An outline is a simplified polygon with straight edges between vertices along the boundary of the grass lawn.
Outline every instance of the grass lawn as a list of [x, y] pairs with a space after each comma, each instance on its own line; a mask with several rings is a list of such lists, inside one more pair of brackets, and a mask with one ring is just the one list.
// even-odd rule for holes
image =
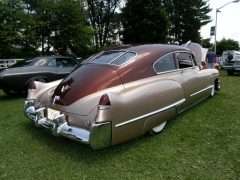
[[228, 76], [224, 70], [220, 70], [221, 91], [217, 92], [213, 98], [209, 98], [191, 109], [181, 114], [169, 122], [163, 132], [157, 136], [151, 137], [147, 136], [143, 136], [134, 140], [101, 150], [93, 150], [83, 145], [72, 142], [66, 139], [56, 139], [45, 134], [40, 128], [36, 128], [33, 123], [23, 115], [23, 107], [24, 97], [8, 97], [0, 89], [0, 179], [23, 180], [51, 179], [64, 180], [74, 179], [89, 180], [101, 179], [106, 180], [119, 180], [134, 179], [138, 180], [165, 179], [213, 180], [240, 179], [240, 74], [236, 74], [232, 76]]

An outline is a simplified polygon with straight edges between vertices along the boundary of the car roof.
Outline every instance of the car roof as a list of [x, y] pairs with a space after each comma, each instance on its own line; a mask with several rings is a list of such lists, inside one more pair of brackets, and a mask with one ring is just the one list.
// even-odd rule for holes
[[175, 51], [189, 51], [189, 49], [181, 46], [176, 45], [162, 44], [142, 44], [140, 45], [135, 45], [121, 46], [116, 48], [105, 50], [106, 51], [126, 51], [133, 52], [137, 53], [137, 56], [136, 56], [122, 65], [118, 66], [110, 64], [88, 64], [86, 65], [93, 66], [104, 66], [112, 69], [118, 72], [118, 73], [121, 77], [123, 82], [124, 83], [141, 79], [149, 77], [156, 75], [156, 73], [153, 67], [153, 64], [162, 56]]
[[[151, 64], [153, 63], [161, 57], [166, 54], [176, 51], [189, 51], [189, 49], [181, 46], [176, 45], [162, 44], [141, 44], [137, 45], [130, 45], [122, 46], [106, 50], [104, 51], [124, 51], [133, 52], [137, 53], [137, 56], [129, 61], [131, 64], [138, 63], [142, 64], [143, 68], [145, 65], [146, 64]], [[116, 70], [119, 69], [123, 69], [123, 67], [116, 66], [109, 64], [102, 64], [100, 65], [112, 66], [111, 68]], [[142, 63], [139, 62], [141, 61]]]
[[[189, 50], [186, 48], [181, 46], [168, 44], [135, 44], [133, 45], [125, 45], [114, 48], [108, 50], [118, 50], [129, 51], [133, 51], [139, 53], [143, 51], [148, 51], [152, 52], [157, 51], [161, 56], [161, 52], [163, 54], [167, 54], [165, 53], [173, 51], [177, 49], [182, 50]], [[162, 51], [159, 51], [160, 50]]]

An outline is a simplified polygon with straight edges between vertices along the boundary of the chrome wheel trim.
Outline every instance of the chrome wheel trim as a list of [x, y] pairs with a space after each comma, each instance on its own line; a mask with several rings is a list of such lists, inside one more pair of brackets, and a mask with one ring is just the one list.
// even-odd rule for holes
[[36, 81], [42, 82], [45, 83], [47, 81], [42, 78], [33, 78], [31, 81], [31, 82]]

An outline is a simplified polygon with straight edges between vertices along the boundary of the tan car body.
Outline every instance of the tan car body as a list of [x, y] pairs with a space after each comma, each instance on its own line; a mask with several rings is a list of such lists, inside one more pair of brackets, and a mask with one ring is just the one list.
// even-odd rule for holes
[[[214, 94], [214, 90], [219, 90], [218, 77], [218, 70], [212, 69], [201, 70], [198, 65], [202, 57], [199, 45], [197, 45], [197, 50], [193, 53], [187, 48], [179, 46], [154, 44], [156, 45], [143, 45], [123, 47], [113, 51], [118, 51], [135, 52], [136, 56], [120, 66], [114, 66], [110, 64], [88, 64], [84, 65], [72, 73], [62, 81], [47, 83], [35, 82], [36, 87], [36, 91], [29, 92], [24, 108], [25, 115], [34, 121], [36, 126], [48, 129], [54, 136], [63, 136], [89, 145], [94, 149], [99, 149], [118, 144], [133, 139], [142, 135], [177, 115], [178, 114], [209, 96]], [[185, 68], [181, 68], [177, 65], [176, 69], [169, 71], [155, 72], [155, 62], [167, 54], [173, 55], [176, 65], [179, 52], [188, 53], [196, 56], [192, 67]], [[103, 94], [107, 94], [111, 103], [111, 108], [99, 109], [99, 102]], [[51, 120], [48, 119], [48, 108], [59, 111], [61, 116]]]

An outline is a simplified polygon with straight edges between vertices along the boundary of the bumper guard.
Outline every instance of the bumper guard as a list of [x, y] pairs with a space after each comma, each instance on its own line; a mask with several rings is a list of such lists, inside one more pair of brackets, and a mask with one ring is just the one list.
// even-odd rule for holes
[[34, 121], [34, 123], [36, 127], [41, 127], [47, 129], [52, 132], [52, 136], [58, 137], [63, 136], [69, 139], [85, 144], [90, 146], [94, 149], [100, 149], [111, 146], [111, 122], [107, 122], [99, 124], [92, 124], [91, 130], [87, 130], [79, 127], [69, 126], [65, 118], [65, 114], [61, 114], [52, 120], [51, 120], [46, 117], [45, 116], [46, 112], [46, 108], [45, 107], [37, 109], [35, 109], [34, 104], [34, 100], [26, 100], [24, 106], [24, 113], [26, 117]]

